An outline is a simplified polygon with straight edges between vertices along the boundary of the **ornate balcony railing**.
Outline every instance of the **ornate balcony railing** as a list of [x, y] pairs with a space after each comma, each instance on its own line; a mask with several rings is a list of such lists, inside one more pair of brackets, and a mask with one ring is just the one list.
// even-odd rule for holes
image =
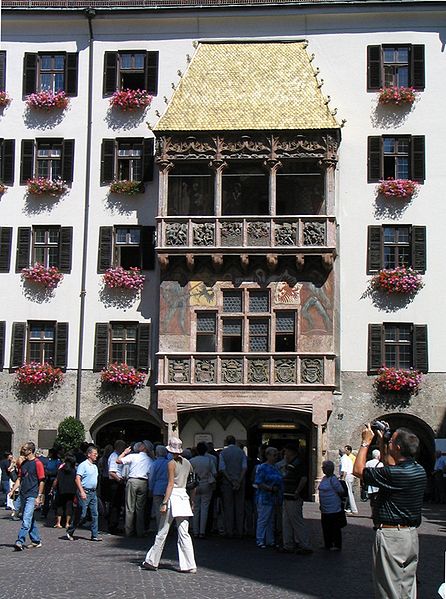
[[295, 253], [297, 249], [306, 253], [321, 253], [334, 252], [336, 247], [336, 221], [334, 216], [252, 216], [248, 217], [236, 216], [223, 216], [219, 217], [205, 216], [184, 217], [168, 216], [169, 217], [158, 217], [157, 252], [174, 255], [188, 253], [201, 254], [208, 254], [216, 251], [236, 254], [247, 250], [251, 253], [265, 253], [266, 250], [278, 253]]
[[224, 387], [238, 386], [249, 387], [296, 387], [303, 388], [324, 387], [335, 388], [335, 354], [331, 353], [191, 353], [158, 353], [159, 363], [158, 387]]

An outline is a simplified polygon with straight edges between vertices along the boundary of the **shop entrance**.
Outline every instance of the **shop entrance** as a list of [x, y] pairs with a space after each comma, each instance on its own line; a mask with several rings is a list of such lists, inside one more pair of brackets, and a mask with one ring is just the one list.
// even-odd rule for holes
[[149, 440], [153, 443], [162, 442], [163, 438], [162, 430], [154, 421], [154, 419], [147, 410], [136, 406], [119, 406], [105, 411], [93, 424], [90, 429], [91, 436], [96, 444], [101, 448], [108, 444], [113, 444], [117, 439], [122, 439], [129, 445], [141, 440]]
[[12, 429], [4, 418], [0, 415], [0, 449], [3, 453], [3, 451], [10, 451], [12, 448]]

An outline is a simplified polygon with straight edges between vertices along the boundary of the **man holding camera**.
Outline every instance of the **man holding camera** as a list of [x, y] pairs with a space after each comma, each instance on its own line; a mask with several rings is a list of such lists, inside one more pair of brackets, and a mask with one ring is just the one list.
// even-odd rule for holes
[[[392, 435], [387, 423], [375, 422], [364, 426], [362, 433], [362, 442], [358, 452], [353, 471], [354, 475], [361, 479], [365, 485], [370, 485], [379, 489], [372, 514], [376, 535], [373, 550], [375, 599], [416, 599], [416, 572], [418, 561], [418, 539], [417, 528], [421, 522], [421, 513], [423, 497], [426, 485], [426, 472], [415, 460], [419, 447], [419, 438], [406, 428], [398, 428]], [[384, 467], [380, 468], [366, 468], [367, 453], [376, 433]]]

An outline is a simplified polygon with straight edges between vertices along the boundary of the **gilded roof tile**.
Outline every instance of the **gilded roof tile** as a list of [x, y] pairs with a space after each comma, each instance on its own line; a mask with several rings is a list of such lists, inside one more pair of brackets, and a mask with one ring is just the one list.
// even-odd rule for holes
[[338, 124], [325, 103], [303, 42], [242, 42], [238, 43], [201, 43], [172, 97], [164, 114], [156, 126], [154, 131], [202, 131], [315, 129], [338, 128]]

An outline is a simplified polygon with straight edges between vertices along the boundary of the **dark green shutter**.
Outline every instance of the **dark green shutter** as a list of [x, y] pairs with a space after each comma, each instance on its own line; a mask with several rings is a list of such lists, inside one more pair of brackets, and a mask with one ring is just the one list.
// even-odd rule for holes
[[117, 68], [118, 56], [117, 52], [105, 52], [104, 57], [104, 63], [103, 86], [103, 96], [112, 95], [117, 89]]
[[382, 227], [373, 225], [368, 227], [368, 236], [367, 259], [367, 274], [372, 274], [382, 269], [383, 265], [383, 256], [382, 249], [383, 245], [382, 241], [383, 229]]
[[426, 226], [413, 226], [411, 231], [411, 235], [412, 265], [413, 269], [421, 273], [425, 273], [426, 269]]
[[74, 152], [75, 140], [63, 140], [62, 166], [62, 177], [66, 182], [70, 183], [73, 181], [74, 159]]
[[143, 181], [145, 182], [153, 180], [154, 170], [154, 138], [149, 138], [143, 140]]
[[78, 90], [78, 53], [66, 53], [65, 72], [65, 91], [68, 96], [77, 96]]
[[382, 178], [382, 138], [379, 136], [369, 136], [368, 139], [368, 183], [379, 182]]
[[31, 228], [27, 227], [19, 227], [18, 230], [17, 248], [16, 265], [16, 272], [21, 272], [21, 270], [30, 266], [31, 242]]
[[150, 364], [150, 324], [144, 323], [138, 325], [137, 353], [137, 368], [140, 370], [148, 371]]
[[100, 227], [99, 232], [98, 255], [98, 272], [102, 273], [112, 266], [113, 235], [113, 227]]
[[11, 139], [6, 139], [2, 141], [1, 154], [1, 180], [4, 184], [9, 185], [14, 185], [14, 176], [15, 146], [15, 140]]
[[424, 45], [413, 45], [411, 49], [411, 86], [418, 90], [423, 90], [425, 87], [425, 49]]
[[26, 323], [22, 322], [15, 322], [12, 326], [11, 358], [10, 363], [10, 368], [18, 368], [22, 366], [25, 360], [26, 334]]
[[61, 227], [59, 234], [59, 268], [60, 272], [65, 273], [70, 273], [72, 268], [72, 249], [73, 227]]
[[65, 322], [60, 323], [56, 323], [55, 350], [55, 366], [60, 368], [66, 370], [67, 366], [68, 352], [68, 336], [69, 324]]
[[368, 371], [371, 373], [377, 372], [384, 364], [383, 339], [383, 328], [382, 324], [369, 324], [368, 331]]
[[13, 230], [12, 227], [0, 227], [0, 273], [8, 273], [10, 269], [11, 252], [12, 242], [12, 234]]
[[150, 226], [142, 226], [141, 231], [140, 244], [142, 261], [141, 261], [143, 270], [153, 270], [155, 266], [155, 257], [154, 238], [154, 234], [155, 228]]
[[35, 53], [25, 53], [24, 59], [23, 82], [23, 95], [26, 96], [33, 93], [37, 92], [37, 69], [38, 55]]
[[115, 164], [116, 142], [114, 139], [103, 139], [101, 147], [101, 163], [100, 182], [102, 185], [111, 183], [115, 177]]
[[428, 372], [428, 348], [427, 325], [414, 325], [413, 330], [413, 346], [414, 350], [413, 355], [413, 360], [414, 368], [424, 373]]
[[6, 52], [4, 51], [0, 51], [0, 91], [4, 92], [5, 90], [6, 92]]
[[157, 95], [158, 89], [158, 74], [159, 52], [148, 52], [146, 58], [146, 89], [149, 93], [149, 94], [154, 96]]
[[411, 179], [418, 182], [423, 183], [425, 179], [425, 136], [413, 136], [411, 139], [411, 156], [412, 160]]
[[367, 91], [377, 91], [381, 88], [382, 84], [382, 51], [381, 46], [367, 46]]
[[6, 326], [6, 322], [4, 321], [0, 321], [0, 371], [2, 371], [4, 366], [5, 352], [5, 342]]
[[31, 179], [34, 175], [34, 158], [35, 144], [34, 140], [22, 140], [21, 149], [21, 162], [20, 179], [20, 183], [23, 185], [27, 183], [28, 179]]
[[101, 370], [107, 366], [109, 361], [108, 351], [109, 337], [109, 323], [96, 323], [95, 332], [94, 357], [93, 370], [97, 372]]

